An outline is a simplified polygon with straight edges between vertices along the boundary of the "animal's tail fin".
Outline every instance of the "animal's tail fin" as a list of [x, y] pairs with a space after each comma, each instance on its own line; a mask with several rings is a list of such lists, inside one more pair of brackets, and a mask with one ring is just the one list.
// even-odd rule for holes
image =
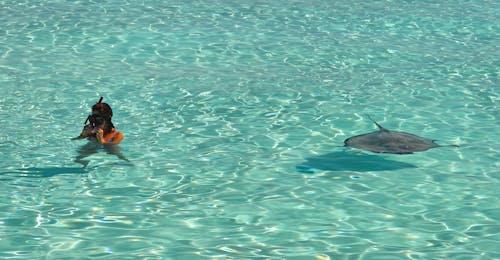
[[440, 147], [455, 147], [457, 148], [461, 146], [455, 144], [451, 144], [447, 143], [448, 144], [441, 145], [435, 142], [439, 141], [437, 140], [432, 140], [432, 142], [436, 144]]

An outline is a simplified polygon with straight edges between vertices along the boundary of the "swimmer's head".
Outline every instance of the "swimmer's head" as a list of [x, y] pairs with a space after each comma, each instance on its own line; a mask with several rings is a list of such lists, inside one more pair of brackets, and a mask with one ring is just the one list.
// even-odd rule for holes
[[92, 115], [98, 115], [104, 118], [105, 119], [110, 119], [113, 115], [113, 113], [111, 107], [106, 103], [102, 103], [102, 96], [99, 101], [94, 105], [92, 107]]
[[113, 113], [111, 108], [107, 103], [103, 103], [102, 100], [102, 96], [97, 103], [92, 106], [92, 113], [88, 118], [88, 119], [93, 127], [101, 127], [102, 123], [106, 123], [103, 128], [105, 134], [110, 132], [114, 126], [111, 120]]

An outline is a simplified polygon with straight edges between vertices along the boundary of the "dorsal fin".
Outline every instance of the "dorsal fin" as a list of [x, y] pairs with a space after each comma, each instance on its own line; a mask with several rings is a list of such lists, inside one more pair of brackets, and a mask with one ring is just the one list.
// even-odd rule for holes
[[378, 130], [385, 131], [389, 131], [389, 130], [383, 127], [374, 120], [372, 119], [370, 115], [367, 114], [367, 116], [372, 122], [376, 124], [376, 126], [380, 129]]

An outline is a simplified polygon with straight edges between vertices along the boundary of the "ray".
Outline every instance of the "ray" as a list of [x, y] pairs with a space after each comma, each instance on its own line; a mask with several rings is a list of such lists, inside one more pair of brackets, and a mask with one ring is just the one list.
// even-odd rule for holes
[[354, 136], [349, 138], [344, 141], [344, 146], [360, 149], [377, 153], [406, 154], [410, 154], [414, 152], [418, 152], [425, 151], [432, 148], [442, 147], [438, 144], [434, 142], [436, 141], [413, 134], [404, 132], [393, 131], [386, 129], [368, 116], [371, 121], [379, 128], [378, 130], [370, 133]]

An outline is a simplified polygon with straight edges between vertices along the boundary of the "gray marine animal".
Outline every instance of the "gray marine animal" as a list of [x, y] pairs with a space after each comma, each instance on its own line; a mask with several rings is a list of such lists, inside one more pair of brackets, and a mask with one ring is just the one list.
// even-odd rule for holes
[[[392, 131], [385, 128], [369, 117], [371, 121], [373, 121], [379, 129], [378, 131], [351, 137], [344, 141], [344, 146], [360, 149], [377, 153], [404, 154], [411, 154], [415, 152], [425, 151], [432, 148], [444, 147], [434, 142], [437, 141], [429, 139], [412, 134], [403, 132]], [[457, 145], [445, 145], [450, 146], [458, 147]]]

